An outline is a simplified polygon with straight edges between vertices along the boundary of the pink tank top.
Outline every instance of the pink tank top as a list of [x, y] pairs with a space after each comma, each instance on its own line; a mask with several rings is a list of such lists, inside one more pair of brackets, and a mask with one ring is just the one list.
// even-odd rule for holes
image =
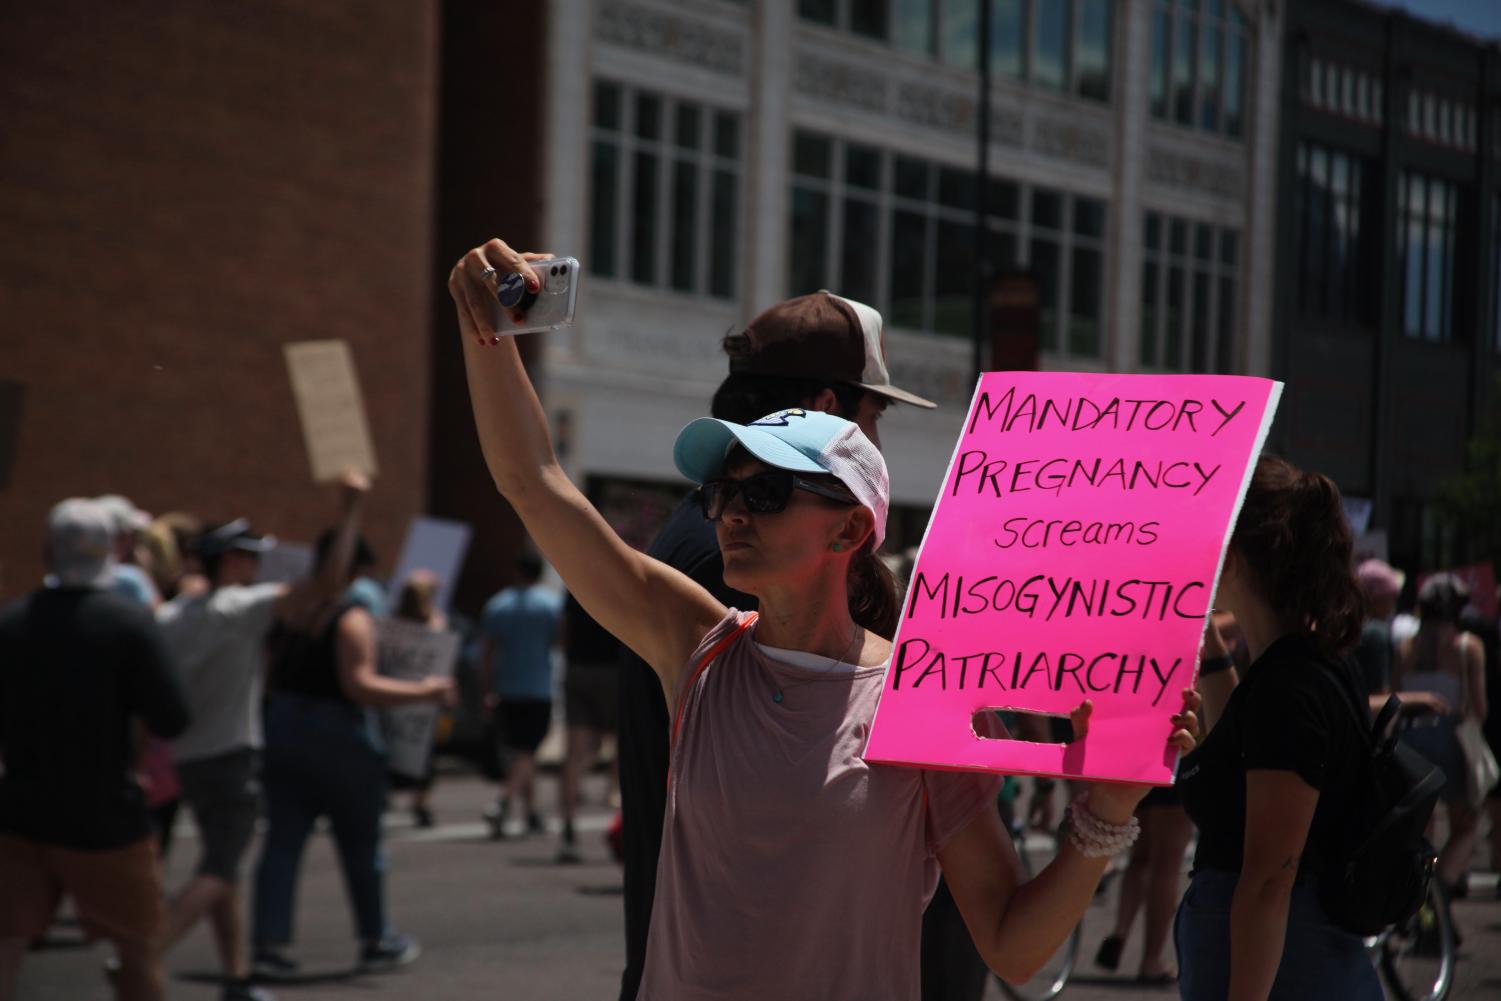
[[938, 879], [937, 851], [982, 809], [994, 809], [999, 777], [868, 765], [860, 758], [883, 681], [882, 666], [835, 673], [793, 667], [765, 656], [753, 642], [754, 627], [744, 631], [696, 678], [692, 670], [715, 644], [746, 617], [733, 609], [702, 643], [679, 682], [680, 729], [674, 742], [661, 856], [640, 1001], [840, 1001], [912, 1001], [919, 996], [920, 921]]

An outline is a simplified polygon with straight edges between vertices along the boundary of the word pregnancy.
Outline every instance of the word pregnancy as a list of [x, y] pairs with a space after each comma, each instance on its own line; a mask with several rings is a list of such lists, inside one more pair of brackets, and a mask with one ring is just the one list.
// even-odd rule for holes
[[[866, 757], [883, 763], [1160, 784], [1172, 782], [1177, 757], [1166, 742], [1184, 690], [1193, 684], [1201, 639], [1230, 530], [1278, 399], [1279, 384], [1246, 377], [996, 372], [982, 376], [952, 455], [908, 589]], [[1087, 735], [1068, 744], [982, 737], [975, 718], [998, 711], [1066, 719], [1086, 700], [1094, 704]]]

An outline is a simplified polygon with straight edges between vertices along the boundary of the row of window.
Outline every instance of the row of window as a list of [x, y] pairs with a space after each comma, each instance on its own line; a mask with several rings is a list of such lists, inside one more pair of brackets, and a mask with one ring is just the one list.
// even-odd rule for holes
[[1380, 78], [1369, 72], [1325, 59], [1310, 56], [1300, 68], [1300, 91], [1303, 101], [1312, 107], [1378, 126], [1384, 121], [1383, 86]]
[[[1296, 301], [1300, 313], [1368, 327], [1376, 323], [1380, 295], [1380, 216], [1377, 186], [1368, 180], [1373, 166], [1362, 158], [1306, 141], [1298, 146], [1295, 203], [1298, 254]], [[1454, 183], [1413, 171], [1404, 171], [1398, 182], [1397, 222], [1398, 252], [1401, 271], [1402, 329], [1407, 338], [1446, 343], [1456, 338], [1454, 316], [1457, 236], [1460, 192]], [[1501, 318], [1496, 319], [1497, 346], [1501, 349]]]
[[1158, 119], [1232, 138], [1242, 137], [1246, 115], [1246, 79], [1249, 51], [1247, 22], [1234, 0], [1157, 0], [1153, 10], [1149, 96], [1151, 114]]
[[1144, 218], [1141, 302], [1140, 362], [1143, 367], [1174, 371], [1234, 373], [1240, 363], [1235, 353], [1239, 248], [1239, 235], [1235, 230], [1150, 212]]
[[642, 285], [725, 298], [734, 298], [740, 174], [740, 116], [698, 103], [597, 81], [594, 88], [593, 126], [591, 132], [591, 224], [588, 267], [597, 275], [624, 279]]
[[962, 69], [977, 70], [980, 61], [982, 4], [989, 3], [990, 70], [994, 76], [1104, 102], [1110, 99], [1115, 0], [798, 0], [798, 13], [803, 20], [835, 27]]
[[1408, 94], [1406, 129], [1408, 134], [1440, 145], [1452, 147], [1467, 152], [1474, 152], [1477, 146], [1477, 119], [1474, 107], [1468, 102], [1443, 97], [1432, 92], [1413, 88]]
[[[972, 333], [976, 241], [974, 214], [976, 175], [972, 172], [800, 130], [794, 137], [789, 232], [789, 296], [828, 287], [878, 308], [893, 326], [967, 337]], [[1083, 358], [1101, 357], [1106, 204], [1099, 200], [992, 178], [988, 190], [987, 256], [996, 269], [1024, 268], [1038, 277], [1040, 288], [1040, 346], [1045, 351]]]

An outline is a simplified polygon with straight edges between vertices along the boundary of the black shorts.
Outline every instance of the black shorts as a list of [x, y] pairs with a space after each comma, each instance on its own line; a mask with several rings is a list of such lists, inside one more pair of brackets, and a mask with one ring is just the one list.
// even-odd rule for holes
[[238, 881], [243, 861], [255, 833], [261, 800], [259, 754], [252, 748], [242, 748], [219, 755], [177, 763], [177, 770], [183, 793], [200, 834], [201, 854], [198, 872], [233, 883]]
[[569, 665], [564, 683], [566, 720], [569, 727], [584, 727], [599, 733], [614, 733], [617, 728], [619, 701], [619, 665], [613, 662], [604, 664], [586, 663]]
[[501, 745], [507, 750], [530, 754], [535, 752], [545, 738], [551, 725], [552, 701], [509, 699], [502, 697], [497, 710], [497, 723]]

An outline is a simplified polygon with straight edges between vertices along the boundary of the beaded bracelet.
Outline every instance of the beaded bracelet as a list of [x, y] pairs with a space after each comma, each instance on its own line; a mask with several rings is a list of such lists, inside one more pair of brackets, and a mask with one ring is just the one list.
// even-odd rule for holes
[[1133, 816], [1126, 824], [1111, 824], [1101, 819], [1088, 809], [1088, 791], [1079, 793], [1065, 813], [1065, 822], [1069, 831], [1069, 840], [1080, 853], [1088, 858], [1106, 858], [1111, 857], [1131, 847], [1139, 836], [1141, 828], [1138, 819]]

